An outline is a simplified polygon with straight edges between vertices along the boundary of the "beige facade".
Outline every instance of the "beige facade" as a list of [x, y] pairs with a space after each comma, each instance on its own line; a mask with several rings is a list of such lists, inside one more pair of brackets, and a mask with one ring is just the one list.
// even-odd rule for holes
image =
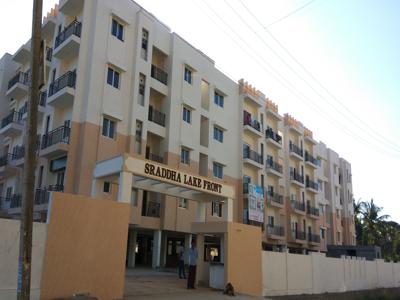
[[[296, 252], [326, 250], [326, 242], [339, 243], [333, 236], [340, 232], [342, 243], [352, 243], [354, 236], [352, 207], [351, 165], [342, 159], [336, 162], [338, 171], [343, 173], [338, 192], [346, 205], [334, 203], [332, 186], [322, 197], [317, 181], [330, 182], [334, 177], [328, 164], [336, 158], [328, 153], [317, 154], [319, 148], [310, 130], [288, 115], [279, 115], [278, 107], [262, 93], [243, 80], [236, 83], [216, 68], [213, 60], [194, 47], [133, 1], [106, 1], [62, 0], [43, 20], [42, 33], [47, 45], [45, 59], [47, 84], [41, 90], [38, 127], [38, 159], [36, 175], [35, 220], [46, 220], [48, 191], [58, 191], [131, 203], [131, 211], [128, 244], [128, 266], [139, 264], [155, 267], [175, 267], [178, 250], [189, 245], [192, 238], [191, 223], [199, 220], [199, 211], [204, 212], [203, 221], [214, 222], [227, 220], [261, 226], [264, 249], [283, 251], [288, 248]], [[30, 41], [12, 55], [7, 54], [1, 59], [0, 78], [0, 147], [0, 208], [15, 216], [19, 216], [21, 203], [21, 182], [24, 159], [23, 141], [28, 92]], [[138, 183], [141, 179], [121, 171], [104, 173], [96, 177], [96, 170], [115, 162], [114, 158], [127, 156], [149, 161], [189, 175], [208, 179], [211, 183], [232, 187], [233, 195], [224, 198], [207, 195], [202, 203], [192, 190], [187, 198], [186, 189], [162, 188], [148, 180], [145, 186]], [[261, 223], [248, 219], [248, 183], [262, 187], [265, 208]], [[222, 241], [210, 235], [204, 242], [210, 248], [222, 249]], [[329, 241], [320, 238], [321, 228], [334, 233]], [[316, 164], [326, 158], [327, 170], [321, 171]], [[342, 212], [338, 221], [333, 208], [333, 202]]]

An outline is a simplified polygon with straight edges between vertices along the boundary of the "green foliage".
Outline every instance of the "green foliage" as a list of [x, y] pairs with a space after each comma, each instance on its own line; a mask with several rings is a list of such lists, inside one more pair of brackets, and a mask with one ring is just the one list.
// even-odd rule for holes
[[392, 260], [396, 262], [400, 261], [400, 225], [393, 221], [386, 221], [391, 216], [387, 215], [380, 215], [382, 208], [376, 205], [371, 198], [370, 202], [360, 201], [354, 202], [355, 226], [357, 238], [357, 245], [375, 245], [381, 247], [383, 258], [388, 261]]

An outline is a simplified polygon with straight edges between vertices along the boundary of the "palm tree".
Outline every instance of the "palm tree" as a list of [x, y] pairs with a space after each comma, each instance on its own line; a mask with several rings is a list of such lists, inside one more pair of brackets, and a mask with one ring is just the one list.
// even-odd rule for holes
[[376, 206], [373, 199], [369, 202], [360, 202], [360, 206], [362, 218], [363, 231], [365, 240], [364, 241], [368, 245], [373, 245], [378, 244], [378, 240], [382, 235], [382, 228], [381, 226], [384, 221], [390, 217], [389, 215], [379, 215], [383, 208]]

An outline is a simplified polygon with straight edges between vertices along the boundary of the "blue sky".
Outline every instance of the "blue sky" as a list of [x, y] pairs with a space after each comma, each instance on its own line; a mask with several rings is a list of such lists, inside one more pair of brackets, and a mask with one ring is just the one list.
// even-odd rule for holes
[[[400, 164], [400, 92], [399, 88], [400, 74], [400, 0], [315, 0], [303, 9], [287, 18], [267, 28], [280, 43], [337, 99], [351, 112], [343, 111], [340, 104], [306, 74], [247, 11], [238, 0], [192, 0], [188, 1], [172, 0], [137, 0], [140, 4], [188, 41], [215, 60], [216, 66], [233, 79], [245, 78], [278, 104], [282, 114], [288, 112], [302, 122], [313, 131], [314, 135], [351, 162], [353, 170], [353, 192], [356, 199], [368, 200], [373, 197], [377, 204], [384, 207], [384, 212], [390, 215], [400, 223], [400, 197], [398, 191]], [[7, 51], [12, 53], [29, 38], [31, 22], [30, 15], [31, 9], [26, 0], [15, 0], [11, 2], [0, 1], [0, 21], [2, 41], [0, 45], [0, 55]], [[308, 0], [244, 0], [245, 5], [259, 20], [264, 27], [308, 2]], [[44, 10], [49, 10], [55, 0], [44, 0]], [[241, 21], [229, 5], [238, 11], [247, 24]], [[384, 135], [385, 140], [371, 133], [371, 129]], [[14, 23], [16, 14], [22, 22]], [[387, 143], [388, 139], [398, 145]], [[8, 29], [13, 23], [13, 31]]]

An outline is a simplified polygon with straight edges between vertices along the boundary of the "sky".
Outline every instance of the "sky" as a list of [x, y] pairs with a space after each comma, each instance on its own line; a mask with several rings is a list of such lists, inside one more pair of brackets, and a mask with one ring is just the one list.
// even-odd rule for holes
[[[383, 213], [391, 215], [393, 220], [400, 222], [400, 198], [398, 186], [400, 182], [400, 121], [398, 117], [400, 110], [400, 0], [245, 0], [138, 0], [137, 2], [189, 42], [214, 60], [217, 68], [236, 81], [243, 78], [259, 89], [269, 98], [279, 105], [280, 114], [289, 113], [313, 131], [315, 138], [323, 142], [352, 164], [354, 199], [369, 200], [373, 198], [376, 204], [384, 208]], [[14, 53], [31, 35], [31, 0], [0, 1], [0, 57], [6, 52]], [[50, 10], [56, 0], [44, 0], [44, 12]]]

